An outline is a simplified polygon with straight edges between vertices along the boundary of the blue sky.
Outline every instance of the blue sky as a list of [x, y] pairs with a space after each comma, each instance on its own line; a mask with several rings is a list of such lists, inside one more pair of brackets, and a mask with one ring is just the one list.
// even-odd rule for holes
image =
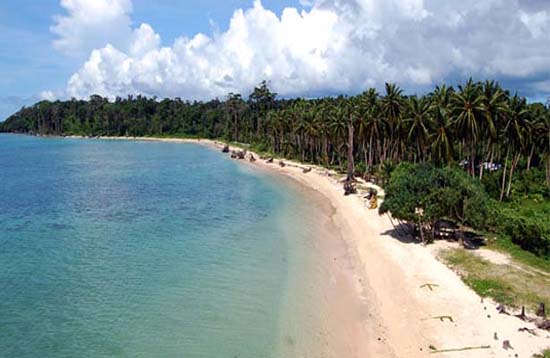
[[453, 85], [471, 76], [478, 80], [495, 79], [512, 91], [517, 91], [533, 100], [545, 100], [550, 94], [550, 1], [495, 0], [487, 3], [476, 0], [256, 0], [28, 0], [9, 1], [0, 1], [0, 77], [0, 121], [16, 110], [40, 99], [88, 98], [93, 93], [111, 98], [133, 94], [191, 99], [206, 99], [225, 96], [229, 92], [246, 93], [262, 80], [268, 80], [275, 91], [284, 96], [313, 96], [344, 93], [358, 93], [371, 86], [381, 90], [386, 82], [397, 82], [409, 93], [421, 93], [443, 82]]

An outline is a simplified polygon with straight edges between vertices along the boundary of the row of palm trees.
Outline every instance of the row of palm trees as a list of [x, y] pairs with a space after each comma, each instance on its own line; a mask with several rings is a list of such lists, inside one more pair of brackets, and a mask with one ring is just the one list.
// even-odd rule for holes
[[[386, 84], [383, 95], [372, 88], [357, 96], [306, 100], [299, 99], [279, 108], [268, 108], [257, 113], [253, 141], [262, 142], [275, 153], [304, 161], [343, 168], [351, 161], [359, 164], [366, 173], [371, 173], [378, 167], [387, 162], [395, 163], [403, 161], [419, 162], [430, 161], [440, 164], [461, 164], [472, 176], [483, 177], [485, 169], [502, 168], [502, 182], [501, 199], [509, 195], [514, 172], [522, 158], [528, 171], [533, 165], [546, 169], [546, 183], [550, 185], [550, 111], [545, 105], [538, 103], [529, 104], [525, 99], [504, 90], [494, 81], [476, 82], [471, 80], [456, 88], [444, 85], [436, 87], [434, 91], [424, 96], [405, 96], [400, 88], [394, 84]], [[232, 116], [232, 133], [238, 137], [240, 133], [238, 115], [237, 111], [229, 111]], [[237, 103], [233, 96], [227, 103], [233, 106]]]

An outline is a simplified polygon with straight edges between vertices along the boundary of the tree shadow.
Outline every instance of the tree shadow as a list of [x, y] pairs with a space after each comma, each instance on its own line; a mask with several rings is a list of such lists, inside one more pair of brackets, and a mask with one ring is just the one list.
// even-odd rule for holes
[[[414, 232], [410, 225], [400, 224], [393, 228], [382, 233], [382, 235], [390, 237], [397, 240], [402, 243], [407, 244], [422, 244], [421, 240], [413, 234]], [[485, 237], [470, 230], [466, 230], [462, 232], [463, 238], [463, 247], [468, 250], [476, 250], [487, 245], [486, 242]], [[457, 230], [454, 235], [448, 236], [437, 236], [433, 241], [446, 241], [446, 242], [459, 244], [460, 240], [460, 231]]]
[[399, 225], [391, 229], [386, 231], [382, 233], [382, 235], [391, 237], [397, 240], [402, 243], [407, 244], [421, 244], [421, 241], [414, 236], [413, 231], [408, 228], [405, 228], [404, 225]]

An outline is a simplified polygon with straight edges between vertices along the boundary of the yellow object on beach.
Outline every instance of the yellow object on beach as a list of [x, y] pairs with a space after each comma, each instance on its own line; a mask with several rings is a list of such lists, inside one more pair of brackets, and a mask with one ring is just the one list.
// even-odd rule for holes
[[378, 207], [377, 198], [378, 197], [374, 196], [370, 199], [369, 205], [369, 209], [376, 209]]

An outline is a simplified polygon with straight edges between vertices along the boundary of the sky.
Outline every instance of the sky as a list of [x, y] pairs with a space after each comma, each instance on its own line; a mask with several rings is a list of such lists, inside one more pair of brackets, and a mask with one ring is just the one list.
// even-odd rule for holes
[[308, 97], [359, 93], [372, 86], [382, 91], [385, 82], [396, 82], [409, 93], [424, 93], [442, 82], [453, 85], [470, 77], [478, 80], [495, 79], [508, 89], [535, 100], [545, 101], [550, 94], [550, 0], [187, 0], [7, 0], [0, 3], [0, 121], [25, 105], [44, 99], [88, 98], [92, 93], [112, 98], [131, 94], [204, 100], [217, 97], [222, 98], [229, 92], [249, 93], [261, 80], [268, 80], [274, 91], [285, 97], [300, 96]]

